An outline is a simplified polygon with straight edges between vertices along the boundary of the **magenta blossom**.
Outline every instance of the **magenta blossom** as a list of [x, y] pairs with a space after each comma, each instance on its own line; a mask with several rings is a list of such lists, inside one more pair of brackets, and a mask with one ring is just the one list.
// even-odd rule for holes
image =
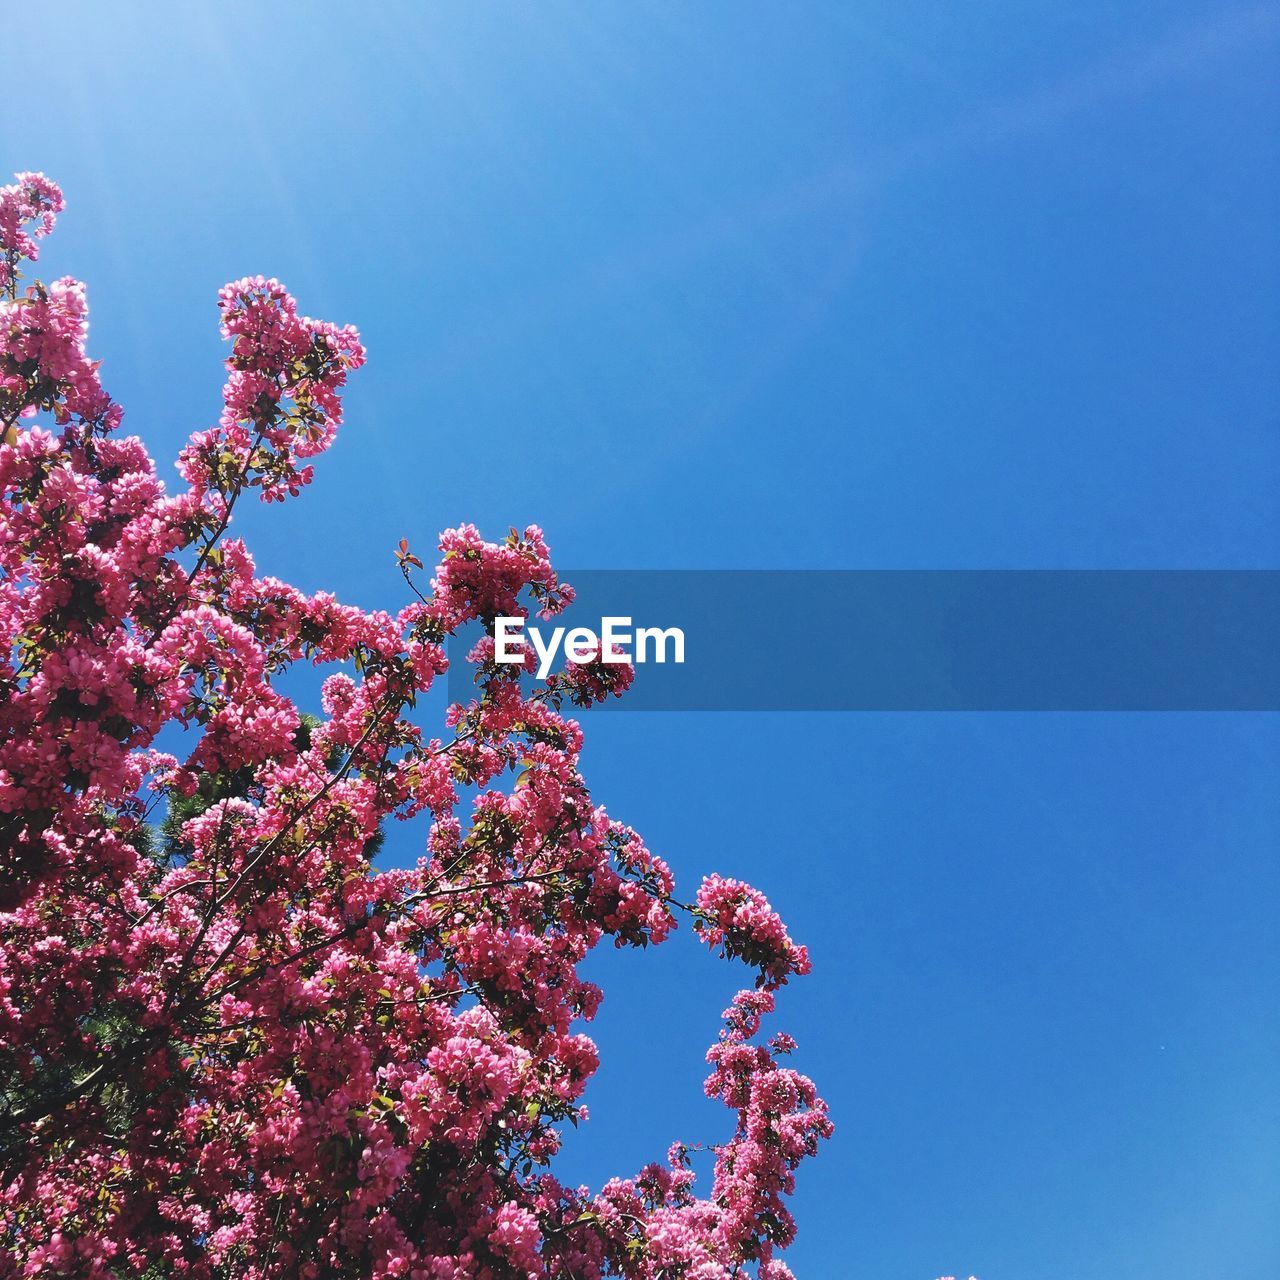
[[[579, 768], [583, 731], [567, 711], [625, 691], [630, 667], [589, 661], [530, 689], [483, 644], [472, 652], [476, 695], [429, 732], [416, 703], [448, 668], [445, 640], [472, 619], [559, 612], [571, 598], [536, 526], [490, 544], [470, 525], [444, 533], [435, 575], [420, 592], [407, 543], [396, 556], [415, 597], [397, 613], [367, 612], [258, 574], [247, 546], [226, 533], [246, 491], [272, 502], [298, 494], [339, 427], [345, 379], [365, 358], [356, 332], [303, 317], [280, 282], [253, 277], [220, 291], [221, 330], [231, 344], [221, 417], [180, 452], [180, 486], [169, 492], [139, 439], [118, 434], [121, 416], [86, 352], [88, 306], [78, 282], [22, 283], [21, 270], [63, 206], [61, 192], [39, 174], [0, 189], [0, 623], [7, 637], [0, 677], [0, 1277], [489, 1280], [512, 1277], [785, 1280], [795, 1170], [832, 1128], [810, 1080], [780, 1062], [795, 1042], [755, 1043], [778, 989], [809, 960], [756, 889], [711, 876], [690, 906], [679, 902], [669, 866], [592, 800]], [[595, 1193], [560, 1183], [553, 1170], [563, 1125], [579, 1123], [599, 1055], [584, 1030], [602, 999], [579, 965], [602, 940], [636, 948], [665, 941], [683, 910], [710, 945], [756, 969], [758, 989], [738, 995], [710, 1052], [707, 1089], [733, 1116], [700, 1199], [686, 1146]], [[430, 829], [416, 867], [386, 871], [374, 860], [386, 822], [420, 816]], [[282, 675], [299, 664], [320, 669], [317, 716], [283, 693]]]

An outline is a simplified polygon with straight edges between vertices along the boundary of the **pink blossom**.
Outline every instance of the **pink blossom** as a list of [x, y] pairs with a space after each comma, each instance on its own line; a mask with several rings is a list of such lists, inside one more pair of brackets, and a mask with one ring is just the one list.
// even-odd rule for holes
[[[242, 1277], [259, 1280], [347, 1275], [435, 1280], [628, 1276], [785, 1280], [795, 1170], [832, 1128], [811, 1080], [777, 1061], [796, 1047], [786, 1034], [754, 1043], [782, 985], [809, 960], [757, 889], [711, 875], [691, 908], [678, 900], [671, 867], [593, 800], [581, 769], [583, 729], [569, 712], [627, 689], [631, 668], [593, 660], [528, 690], [482, 644], [468, 658], [477, 694], [430, 731], [418, 699], [448, 667], [446, 641], [471, 619], [560, 612], [572, 597], [536, 525], [489, 543], [469, 524], [445, 532], [431, 583], [393, 617], [259, 575], [247, 547], [227, 531], [246, 492], [274, 502], [299, 494], [341, 424], [341, 392], [365, 355], [355, 330], [305, 318], [280, 282], [255, 276], [218, 294], [227, 370], [218, 424], [193, 435], [179, 457], [180, 486], [169, 494], [140, 440], [119, 435], [121, 416], [87, 353], [88, 309], [82, 284], [19, 282], [63, 202], [41, 175], [22, 174], [0, 193], [0, 621], [11, 642], [0, 657], [0, 1057], [8, 1102], [0, 1120], [6, 1177], [0, 1193], [0, 1275]], [[588, 1121], [584, 1097], [600, 1058], [585, 1030], [603, 996], [580, 967], [601, 943], [642, 948], [665, 941], [685, 910], [708, 945], [759, 970], [759, 989], [736, 996], [708, 1056], [707, 1092], [731, 1113], [701, 1198], [687, 1145], [594, 1193], [561, 1185], [553, 1170], [564, 1126]], [[386, 822], [420, 816], [431, 825], [415, 868], [386, 870], [375, 859]], [[290, 669], [317, 668], [319, 697], [306, 708], [285, 693]]]

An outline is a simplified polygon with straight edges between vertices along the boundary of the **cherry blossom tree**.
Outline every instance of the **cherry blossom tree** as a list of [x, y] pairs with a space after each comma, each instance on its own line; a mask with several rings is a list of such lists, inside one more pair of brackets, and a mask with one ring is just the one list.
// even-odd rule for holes
[[[267, 503], [297, 496], [340, 425], [343, 385], [366, 358], [356, 331], [304, 317], [279, 282], [255, 277], [225, 286], [217, 301], [230, 353], [218, 425], [192, 435], [178, 458], [179, 484], [167, 489], [88, 357], [86, 290], [71, 278], [44, 285], [23, 275], [64, 204], [60, 189], [39, 173], [0, 188], [0, 619], [8, 639], [0, 675], [0, 1276], [153, 1277], [688, 1277], [791, 1276], [774, 1252], [791, 1242], [794, 1169], [832, 1129], [812, 1082], [785, 1064], [790, 1037], [759, 1038], [777, 990], [810, 963], [759, 891], [713, 874], [682, 903], [667, 865], [591, 799], [578, 765], [583, 733], [572, 712], [626, 690], [630, 668], [594, 659], [538, 682], [493, 661], [492, 640], [470, 651], [476, 695], [429, 731], [418, 702], [447, 669], [446, 641], [465, 625], [500, 615], [553, 617], [571, 600], [536, 526], [489, 543], [470, 525], [444, 532], [433, 576], [403, 543], [404, 607], [372, 614], [257, 573], [247, 546], [228, 533], [236, 506], [254, 491]], [[553, 1170], [563, 1125], [577, 1123], [598, 1052], [583, 1031], [602, 995], [578, 970], [593, 947], [660, 944], [684, 916], [709, 948], [756, 971], [755, 985], [736, 996], [710, 1051], [706, 1091], [730, 1111], [700, 1196], [689, 1146], [594, 1192], [562, 1184]], [[386, 869], [374, 858], [385, 824], [420, 816], [429, 835], [415, 867]], [[318, 715], [305, 714], [278, 686], [294, 664], [317, 668]]]

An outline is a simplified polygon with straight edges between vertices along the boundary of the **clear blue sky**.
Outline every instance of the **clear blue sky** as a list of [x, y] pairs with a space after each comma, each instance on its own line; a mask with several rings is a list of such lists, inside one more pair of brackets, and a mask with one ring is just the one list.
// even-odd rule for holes
[[[8, 23], [0, 161], [54, 175], [71, 201], [43, 267], [87, 278], [106, 382], [161, 460], [214, 415], [220, 377], [213, 294], [224, 280], [257, 271], [285, 279], [311, 314], [360, 325], [371, 355], [348, 395], [348, 424], [305, 499], [242, 521], [263, 569], [372, 607], [401, 603], [389, 548], [466, 518], [495, 534], [537, 520], [563, 565], [589, 567], [1275, 567], [1280, 564], [1279, 407], [1280, 9], [1203, 3], [753, 4], [30, 5]], [[1280, 717], [1261, 715], [685, 715], [597, 717], [584, 765], [600, 799], [647, 834], [689, 885], [714, 868], [759, 882], [814, 951], [815, 975], [785, 992], [780, 1017], [833, 1107], [838, 1136], [802, 1176], [793, 1264], [802, 1276], [926, 1280], [945, 1272], [997, 1280], [1273, 1280], [1280, 1271], [1280, 788]], [[595, 1030], [606, 1059], [566, 1167], [589, 1183], [661, 1155], [671, 1140], [722, 1137], [721, 1112], [700, 1098], [701, 1054], [737, 975], [701, 957], [687, 935], [656, 952], [601, 961], [611, 991]]]

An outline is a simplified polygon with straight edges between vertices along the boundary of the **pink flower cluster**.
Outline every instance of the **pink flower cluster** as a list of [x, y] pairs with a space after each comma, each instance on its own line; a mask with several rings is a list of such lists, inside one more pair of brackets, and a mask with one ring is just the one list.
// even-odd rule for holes
[[[0, 262], [0, 290], [10, 290], [16, 279], [18, 265], [22, 260], [35, 261], [38, 257], [38, 239], [47, 235], [53, 230], [57, 214], [65, 208], [60, 188], [40, 173], [23, 172], [16, 175], [13, 183], [0, 188], [0, 247], [4, 255]], [[27, 224], [34, 224], [29, 232]]]
[[612, 656], [612, 660], [607, 662], [597, 646], [597, 651], [585, 661], [568, 660], [563, 672], [553, 679], [575, 705], [585, 707], [597, 702], [603, 702], [610, 696], [621, 697], [634, 682], [635, 668], [629, 660], [618, 660], [617, 650]]
[[[583, 732], [568, 710], [625, 689], [631, 669], [596, 663], [528, 689], [482, 645], [473, 654], [476, 696], [429, 733], [417, 703], [449, 666], [444, 643], [467, 621], [532, 610], [555, 615], [571, 597], [536, 526], [490, 544], [468, 525], [441, 536], [441, 561], [424, 595], [406, 544], [397, 557], [416, 597], [397, 614], [366, 612], [259, 574], [244, 542], [226, 536], [237, 501], [252, 488], [273, 501], [297, 492], [339, 426], [345, 377], [364, 360], [356, 332], [304, 318], [278, 281], [242, 280], [220, 294], [223, 331], [231, 345], [219, 425], [194, 435], [180, 457], [181, 487], [169, 493], [139, 440], [118, 435], [120, 417], [87, 353], [84, 289], [73, 281], [21, 286], [20, 270], [63, 202], [47, 179], [25, 174], [0, 193], [0, 246], [6, 256], [0, 339], [0, 624], [9, 638], [0, 671], [0, 1276], [248, 1278], [406, 1277], [410, 1280], [601, 1277], [785, 1280], [794, 1169], [832, 1129], [811, 1082], [778, 1062], [795, 1043], [754, 1044], [778, 987], [809, 962], [757, 890], [712, 876], [691, 906], [678, 901], [670, 868], [592, 800], [579, 766]], [[552, 1171], [563, 1125], [579, 1123], [599, 1055], [584, 1031], [602, 997], [579, 967], [603, 940], [638, 948], [665, 941], [683, 910], [708, 942], [758, 970], [758, 990], [740, 993], [711, 1052], [707, 1090], [737, 1117], [701, 1199], [685, 1148], [594, 1194], [562, 1184]], [[386, 871], [375, 860], [386, 823], [420, 817], [430, 828], [417, 866]], [[309, 715], [283, 692], [282, 676], [298, 665], [320, 670], [319, 715]]]
[[108, 430], [118, 425], [121, 415], [101, 387], [96, 364], [86, 356], [88, 313], [84, 285], [65, 277], [46, 287], [36, 282], [23, 293], [0, 301], [0, 414], [6, 439], [11, 438], [16, 421], [48, 410], [60, 426], [75, 418]]
[[743, 960], [760, 971], [761, 985], [773, 989], [785, 983], [791, 974], [808, 974], [810, 965], [807, 949], [792, 941], [782, 920], [759, 891], [739, 881], [711, 874], [700, 886], [696, 901], [699, 915], [695, 926], [708, 946], [720, 948], [726, 956]]
[[295, 301], [277, 280], [254, 277], [228, 284], [219, 293], [222, 335], [233, 343], [223, 395], [224, 407], [218, 428], [195, 434], [180, 456], [179, 471], [198, 490], [224, 493], [246, 484], [260, 487], [263, 501], [281, 500], [311, 481], [314, 468], [297, 462], [323, 452], [332, 443], [341, 420], [340, 394], [348, 372], [364, 363], [365, 353], [355, 330], [298, 316]]

